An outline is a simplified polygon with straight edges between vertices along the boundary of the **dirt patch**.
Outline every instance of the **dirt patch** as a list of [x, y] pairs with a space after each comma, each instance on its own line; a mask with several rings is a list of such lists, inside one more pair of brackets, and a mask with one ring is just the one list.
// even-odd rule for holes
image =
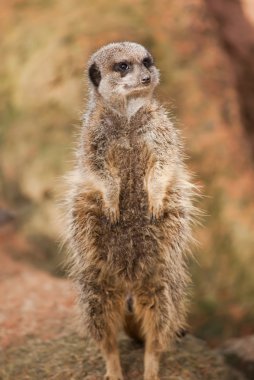
[[[3, 236], [0, 235], [1, 248], [0, 255], [1, 262], [0, 275], [0, 297], [1, 301], [0, 316], [0, 346], [5, 347], [15, 344], [20, 344], [27, 335], [32, 335], [44, 340], [63, 335], [66, 331], [70, 331], [70, 327], [75, 319], [74, 295], [70, 283], [66, 280], [53, 277], [49, 274], [36, 269], [32, 266], [19, 259], [15, 260], [9, 251], [10, 247], [15, 248], [16, 244], [20, 247], [27, 244], [24, 240], [21, 241], [18, 235], [8, 233]], [[9, 242], [8, 246], [3, 242], [8, 238]]]
[[[77, 380], [101, 380], [104, 373], [104, 364], [98, 351], [95, 347], [93, 343], [86, 338], [81, 338], [74, 334], [46, 342], [37, 339], [29, 339], [24, 346], [10, 348], [4, 353], [3, 360], [1, 364], [0, 376], [2, 380], [12, 379], [27, 380], [39, 380], [43, 379], [66, 380], [74, 379]], [[191, 336], [187, 336], [172, 349], [164, 354], [161, 364], [161, 380], [173, 380], [178, 379], [187, 380], [225, 380], [241, 379], [224, 364], [221, 357], [217, 355], [214, 351], [209, 350], [205, 343]], [[125, 377], [126, 380], [141, 380], [143, 375], [143, 347], [122, 336], [120, 342], [121, 360]]]

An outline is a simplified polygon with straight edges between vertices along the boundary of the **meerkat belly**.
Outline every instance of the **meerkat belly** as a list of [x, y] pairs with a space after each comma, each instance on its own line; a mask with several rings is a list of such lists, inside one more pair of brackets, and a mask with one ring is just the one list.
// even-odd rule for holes
[[121, 219], [136, 224], [142, 224], [148, 220], [148, 202], [147, 193], [144, 188], [144, 180], [147, 164], [147, 158], [143, 155], [144, 147], [140, 144], [134, 148], [130, 147], [126, 152], [125, 150], [119, 165], [120, 187], [119, 206]]
[[[114, 268], [118, 274], [133, 280], [143, 272], [145, 277], [147, 271], [155, 270], [156, 264], [158, 250], [158, 242], [153, 233], [154, 226], [151, 222], [148, 212], [148, 197], [144, 187], [144, 180], [147, 164], [147, 158], [145, 154], [145, 147], [141, 144], [136, 143], [134, 147], [130, 147], [123, 149], [119, 148], [117, 153], [118, 159], [118, 174], [121, 184], [119, 200], [120, 218], [118, 224], [104, 224], [103, 230], [100, 236], [101, 241], [106, 248], [107, 252], [107, 259], [110, 268]], [[151, 266], [147, 265], [150, 261]]]

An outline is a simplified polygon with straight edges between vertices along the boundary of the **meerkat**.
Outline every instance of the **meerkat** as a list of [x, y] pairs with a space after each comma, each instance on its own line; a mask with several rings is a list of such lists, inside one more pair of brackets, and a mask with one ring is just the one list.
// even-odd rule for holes
[[159, 380], [159, 361], [161, 353], [185, 326], [186, 308], [186, 296], [190, 287], [185, 253], [191, 239], [191, 225], [194, 209], [192, 204], [193, 188], [188, 171], [185, 166], [181, 137], [164, 108], [154, 99], [153, 92], [159, 81], [159, 73], [152, 56], [142, 45], [131, 42], [119, 42], [106, 45], [93, 54], [88, 63], [89, 99], [87, 110], [84, 115], [76, 158], [75, 168], [69, 177], [69, 189], [66, 199], [66, 218], [68, 225], [67, 239], [70, 246], [70, 273], [77, 290], [82, 320], [86, 329], [99, 346], [105, 359], [107, 380], [123, 380], [117, 344], [117, 335], [120, 328], [125, 326], [127, 332], [145, 341], [144, 369], [144, 380]]

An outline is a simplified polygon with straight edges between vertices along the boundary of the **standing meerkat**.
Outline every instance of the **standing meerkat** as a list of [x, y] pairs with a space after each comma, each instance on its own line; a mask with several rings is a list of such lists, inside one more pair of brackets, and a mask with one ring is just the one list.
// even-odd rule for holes
[[132, 42], [110, 43], [97, 51], [89, 60], [88, 69], [90, 96], [87, 111], [84, 116], [75, 169], [69, 177], [69, 191], [67, 195], [66, 217], [68, 224], [68, 240], [70, 247], [70, 273], [78, 291], [82, 320], [87, 330], [100, 347], [106, 363], [106, 380], [123, 380], [117, 345], [117, 334], [122, 325], [133, 335], [137, 335], [145, 341], [144, 380], [158, 380], [160, 354], [180, 330], [184, 329], [189, 278], [186, 268], [185, 252], [191, 239], [191, 222], [194, 209], [192, 203], [193, 188], [183, 161], [182, 143], [178, 132], [164, 109], [153, 97], [153, 92], [159, 81], [159, 73], [149, 52], [141, 45]]

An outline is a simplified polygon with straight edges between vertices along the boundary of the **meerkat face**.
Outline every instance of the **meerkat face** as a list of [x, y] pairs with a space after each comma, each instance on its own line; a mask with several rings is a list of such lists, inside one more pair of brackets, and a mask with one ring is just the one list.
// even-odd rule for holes
[[128, 42], [114, 43], [104, 46], [93, 55], [89, 61], [88, 72], [91, 83], [96, 92], [102, 96], [107, 103], [113, 104], [119, 102], [123, 99], [140, 98], [140, 97], [147, 98], [153, 91], [155, 87], [159, 82], [159, 73], [154, 64], [152, 56], [143, 46], [136, 43]]

